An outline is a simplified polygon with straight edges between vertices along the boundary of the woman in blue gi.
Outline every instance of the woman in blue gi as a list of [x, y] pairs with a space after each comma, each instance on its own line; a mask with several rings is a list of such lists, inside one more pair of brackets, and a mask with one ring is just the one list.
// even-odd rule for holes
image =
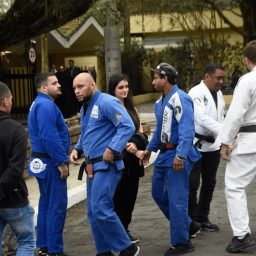
[[189, 239], [189, 226], [191, 222], [188, 214], [189, 177], [193, 162], [200, 160], [200, 154], [193, 145], [194, 132], [194, 124], [193, 103], [190, 97], [184, 92], [177, 87], [177, 78], [178, 74], [175, 68], [167, 63], [160, 63], [154, 71], [153, 85], [157, 90], [162, 92], [162, 96], [156, 101], [155, 108], [155, 112], [157, 123], [152, 139], [149, 143], [141, 158], [145, 161], [149, 159], [151, 152], [161, 150], [155, 162], [155, 166], [152, 181], [152, 195], [155, 201], [163, 213], [170, 222], [170, 242], [172, 246], [166, 251], [165, 256], [178, 255], [182, 255], [185, 253], [192, 252], [194, 249]]
[[89, 73], [81, 73], [74, 78], [73, 86], [77, 99], [84, 104], [81, 109], [81, 134], [78, 142], [70, 155], [70, 159], [73, 164], [78, 164], [77, 161], [79, 154], [84, 153], [86, 161], [87, 181], [87, 210], [88, 218], [90, 222], [98, 256], [113, 256], [112, 251], [116, 252], [120, 252], [119, 256], [137, 256], [139, 253], [139, 247], [131, 243], [130, 239], [123, 226], [114, 209], [113, 198], [116, 188], [121, 176], [124, 165], [122, 158], [122, 152], [135, 130], [133, 122], [119, 100], [112, 96], [98, 91], [95, 82]]
[[123, 157], [125, 168], [122, 174], [121, 179], [117, 187], [114, 197], [114, 208], [116, 212], [127, 232], [130, 238], [133, 243], [138, 243], [139, 239], [131, 235], [129, 229], [128, 229], [132, 219], [132, 213], [134, 209], [135, 204], [138, 192], [139, 182], [139, 178], [144, 176], [144, 166], [140, 165], [139, 158], [135, 155], [138, 150], [145, 150], [146, 146], [148, 143], [147, 136], [143, 133], [143, 129], [140, 123], [138, 112], [133, 103], [132, 98], [131, 92], [129, 88], [128, 78], [124, 75], [120, 74], [116, 74], [111, 76], [109, 81], [108, 88], [108, 93], [118, 98], [130, 116], [135, 126], [136, 131], [127, 144], [126, 148], [123, 152]]

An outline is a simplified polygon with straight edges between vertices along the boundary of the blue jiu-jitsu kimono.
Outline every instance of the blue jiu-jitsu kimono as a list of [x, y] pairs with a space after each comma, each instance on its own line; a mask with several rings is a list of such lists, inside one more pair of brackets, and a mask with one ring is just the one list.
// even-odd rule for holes
[[28, 131], [31, 144], [31, 149], [32, 155], [29, 160], [28, 171], [29, 175], [36, 176], [39, 185], [40, 195], [38, 210], [38, 220], [37, 225], [38, 229], [37, 236], [37, 248], [47, 247], [49, 253], [63, 253], [63, 240], [62, 235], [66, 216], [67, 200], [67, 187], [66, 180], [61, 180], [58, 165], [68, 163], [69, 159], [68, 156], [70, 145], [70, 139], [68, 130], [63, 117], [60, 111], [51, 98], [47, 95], [43, 93], [38, 93], [38, 95], [31, 106], [28, 118]]
[[[161, 144], [168, 143], [175, 145], [172, 149], [161, 150], [155, 162], [155, 167], [152, 182], [152, 196], [166, 217], [170, 220], [171, 230], [171, 245], [185, 244], [189, 241], [188, 228], [191, 220], [189, 219], [188, 214], [189, 176], [193, 163], [200, 159], [200, 154], [193, 145], [194, 133], [194, 124], [193, 103], [190, 97], [175, 85], [165, 97], [161, 96], [157, 101], [155, 105], [155, 112], [157, 123], [156, 129], [150, 142], [146, 148], [150, 151], [156, 151], [161, 148]], [[184, 159], [184, 169], [181, 171], [175, 171], [173, 168], [173, 161], [176, 155]]]
[[[102, 157], [107, 147], [110, 148], [116, 156], [120, 156], [128, 141], [134, 133], [135, 129], [134, 125], [130, 117], [118, 99], [107, 94], [97, 91], [92, 97], [87, 108], [86, 113], [84, 113], [84, 105], [81, 110], [81, 133], [80, 138], [75, 147], [80, 153], [84, 153], [85, 157], [90, 160]], [[97, 253], [103, 253], [111, 251], [119, 252], [130, 246], [131, 242], [125, 230], [113, 209], [113, 196], [117, 185], [121, 177], [121, 171], [124, 167], [123, 161], [119, 159], [111, 163], [100, 161], [93, 164], [94, 177], [92, 181], [87, 178], [87, 208], [88, 216], [91, 226], [96, 246]]]

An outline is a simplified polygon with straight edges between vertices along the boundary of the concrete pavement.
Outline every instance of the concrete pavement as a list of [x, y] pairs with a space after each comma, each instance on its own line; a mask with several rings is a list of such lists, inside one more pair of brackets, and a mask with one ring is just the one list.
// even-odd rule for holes
[[[145, 177], [141, 179], [138, 197], [133, 216], [133, 220], [130, 229], [132, 234], [140, 238], [141, 256], [159, 256], [163, 255], [170, 245], [169, 240], [169, 226], [167, 221], [154, 202], [151, 196], [151, 185], [152, 167], [147, 168]], [[86, 214], [85, 203], [86, 194], [85, 177], [82, 182], [77, 180], [78, 167], [71, 167], [70, 174], [68, 181], [69, 208], [64, 232], [65, 248], [66, 253], [71, 256], [95, 256], [95, 248]], [[219, 167], [216, 187], [211, 207], [210, 220], [220, 226], [220, 231], [212, 233], [201, 232], [192, 242], [195, 247], [195, 251], [187, 255], [196, 256], [227, 256], [231, 254], [226, 253], [225, 248], [232, 236], [227, 214], [224, 192], [224, 182], [225, 162], [222, 161]], [[256, 194], [255, 181], [247, 188], [248, 196], [248, 204], [251, 218], [250, 223], [254, 239], [256, 235], [256, 209], [255, 200]], [[153, 103], [148, 103], [137, 106], [141, 116], [141, 121], [145, 122], [154, 128], [155, 122], [153, 111]], [[26, 181], [29, 189], [31, 203], [37, 211], [38, 195], [38, 189], [35, 179], [31, 178]], [[244, 253], [236, 254], [241, 256], [250, 255], [256, 255], [256, 248], [252, 248]]]
[[[145, 177], [141, 178], [138, 196], [133, 214], [132, 222], [129, 228], [132, 234], [140, 239], [140, 243], [141, 251], [139, 256], [163, 256], [165, 251], [169, 248], [170, 244], [169, 239], [169, 227], [168, 222], [154, 202], [151, 196], [151, 188], [152, 166], [147, 168]], [[226, 252], [225, 248], [231, 239], [232, 235], [227, 215], [226, 205], [224, 193], [224, 182], [225, 162], [222, 161], [219, 167], [216, 187], [211, 205], [210, 220], [214, 223], [218, 224], [220, 228], [219, 232], [201, 232], [196, 238], [192, 239], [192, 243], [195, 247], [195, 251], [185, 255], [196, 256], [228, 256], [233, 255]], [[69, 209], [64, 232], [65, 252], [71, 256], [95, 256], [96, 254], [92, 236], [86, 213], [85, 201], [82, 202]], [[250, 223], [252, 230], [252, 234], [255, 239], [256, 235], [256, 211], [255, 200], [256, 194], [255, 181], [248, 187], [248, 204], [251, 218]], [[252, 248], [235, 255], [244, 256], [256, 255], [256, 247]]]

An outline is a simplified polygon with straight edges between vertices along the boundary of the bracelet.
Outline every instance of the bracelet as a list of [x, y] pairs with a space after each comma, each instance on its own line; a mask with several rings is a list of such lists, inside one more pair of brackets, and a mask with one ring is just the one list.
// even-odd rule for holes
[[180, 157], [177, 155], [176, 154], [175, 158], [180, 161], [184, 161], [184, 158]]

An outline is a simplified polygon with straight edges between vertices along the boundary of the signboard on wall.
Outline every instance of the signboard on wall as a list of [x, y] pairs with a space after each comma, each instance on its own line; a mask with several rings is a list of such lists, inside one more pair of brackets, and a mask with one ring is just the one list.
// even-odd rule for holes
[[37, 56], [36, 53], [36, 49], [31, 45], [28, 51], [28, 57], [31, 64], [34, 64], [36, 61]]

